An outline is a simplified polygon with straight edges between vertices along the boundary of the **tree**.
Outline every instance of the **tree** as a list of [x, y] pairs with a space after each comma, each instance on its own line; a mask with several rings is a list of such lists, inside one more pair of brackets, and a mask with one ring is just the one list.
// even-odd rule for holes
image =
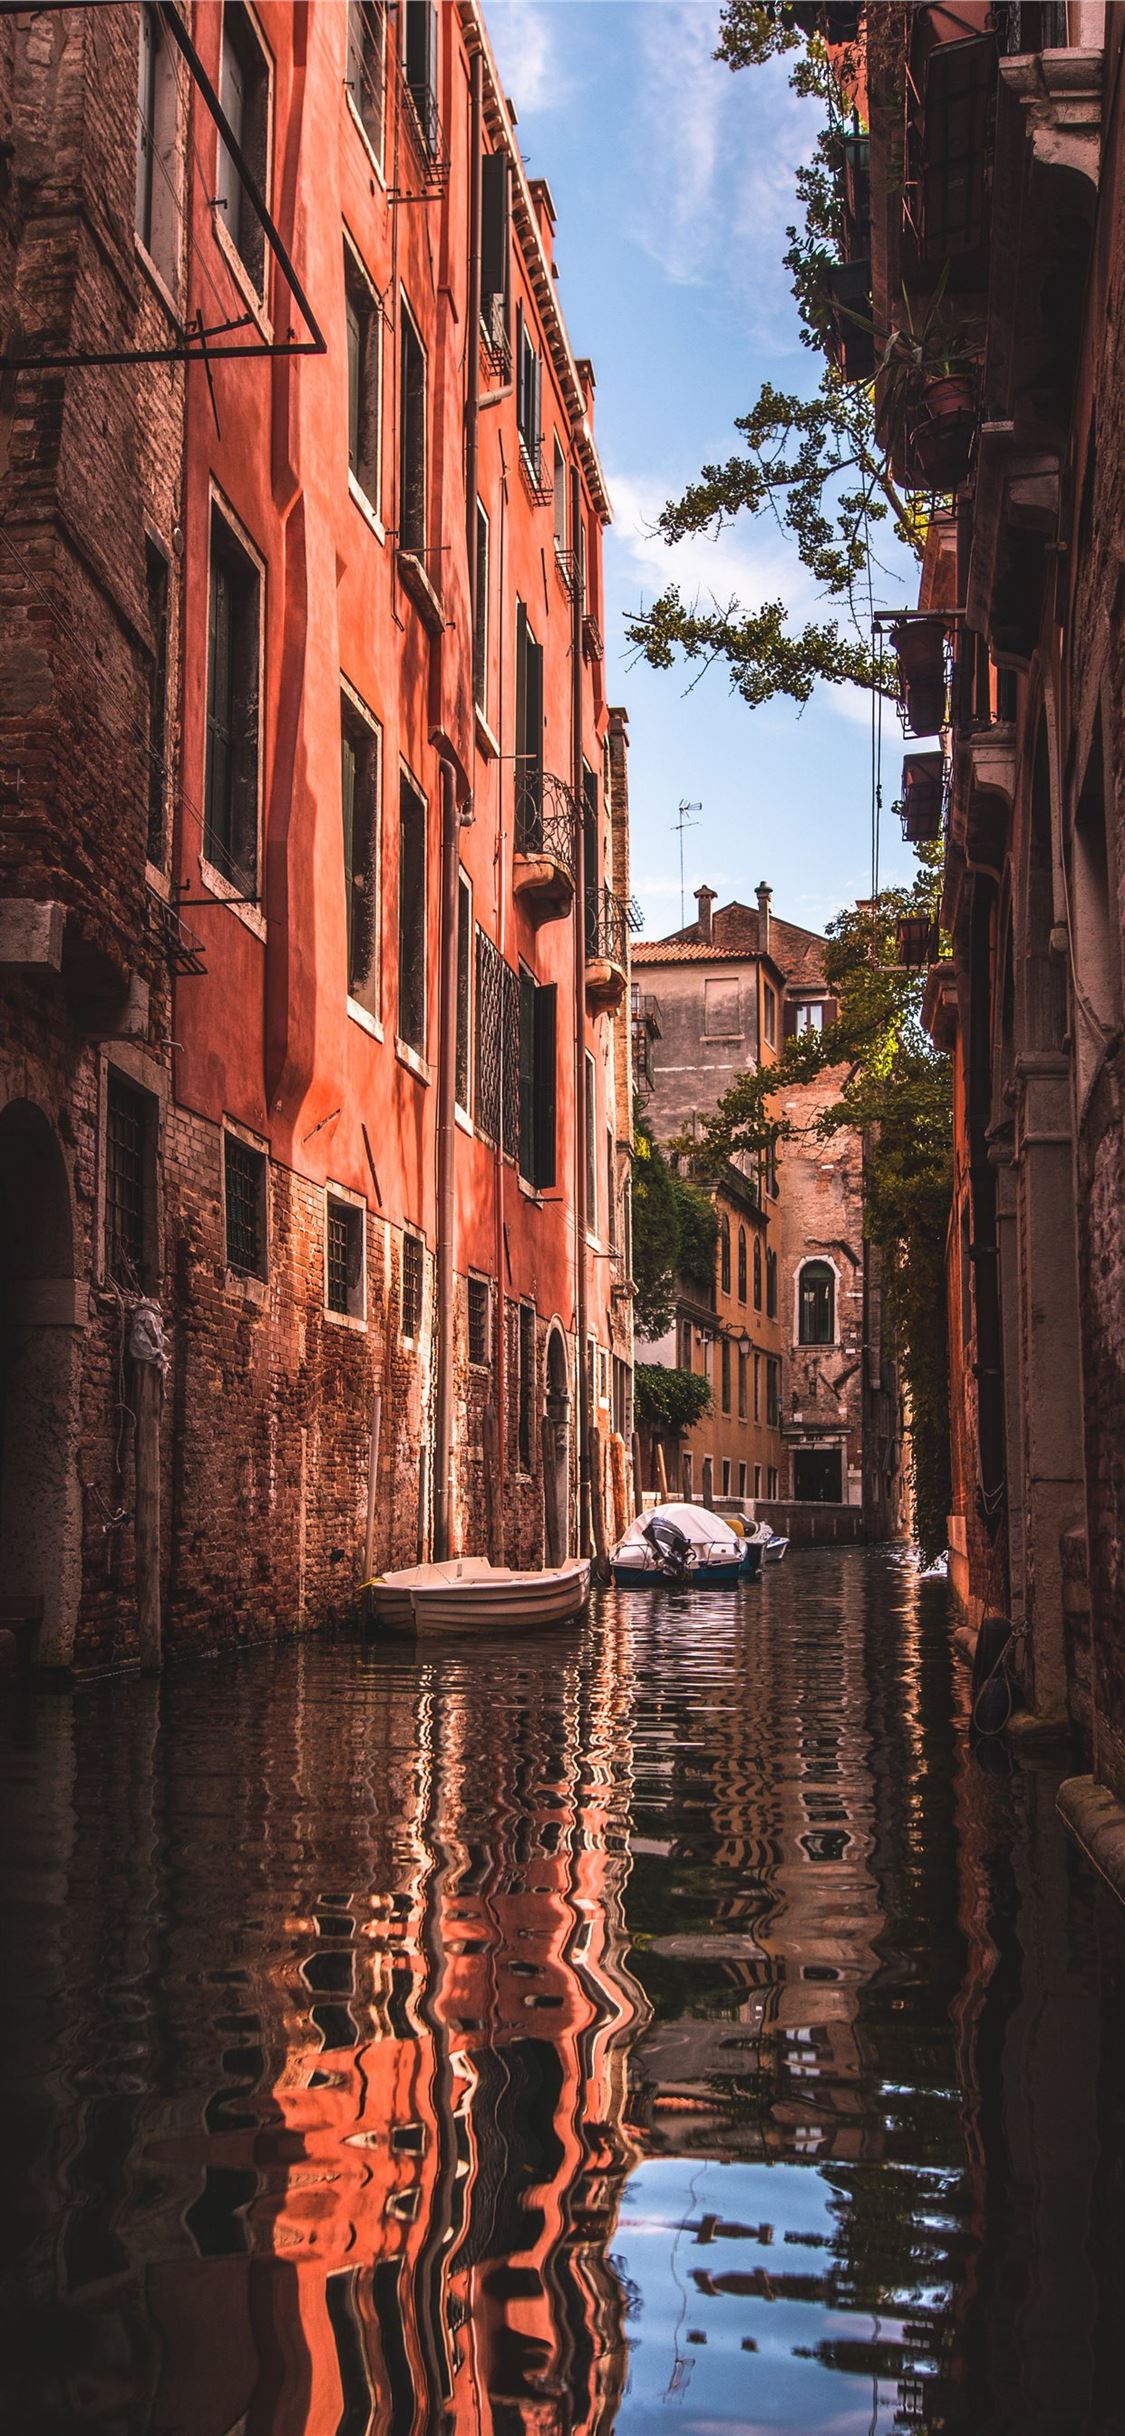
[[650, 1341], [663, 1335], [671, 1323], [680, 1277], [707, 1290], [713, 1281], [717, 1222], [709, 1197], [675, 1171], [644, 1120], [638, 1119], [635, 1130], [633, 1178], [633, 1266], [635, 1287], [634, 1316], [637, 1334]]
[[711, 1392], [706, 1378], [700, 1374], [664, 1365], [637, 1363], [634, 1374], [635, 1407], [637, 1419], [655, 1429], [678, 1433], [690, 1427], [705, 1415], [711, 1405]]

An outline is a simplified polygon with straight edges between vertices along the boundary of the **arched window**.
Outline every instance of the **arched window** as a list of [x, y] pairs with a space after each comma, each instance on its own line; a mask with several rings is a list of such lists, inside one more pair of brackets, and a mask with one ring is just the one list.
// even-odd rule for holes
[[720, 1222], [720, 1280], [722, 1292], [729, 1294], [731, 1285], [731, 1234], [729, 1217], [724, 1214]]
[[835, 1340], [834, 1274], [829, 1264], [823, 1261], [809, 1261], [804, 1264], [799, 1274], [798, 1289], [798, 1338], [800, 1343], [812, 1345], [832, 1344]]
[[766, 1255], [766, 1315], [776, 1319], [778, 1310], [777, 1255], [775, 1251], [769, 1250]]
[[739, 1302], [745, 1304], [747, 1297], [747, 1253], [745, 1228], [740, 1225], [738, 1237], [737, 1276], [737, 1293]]
[[755, 1237], [753, 1255], [753, 1298], [755, 1310], [762, 1311], [762, 1248], [760, 1238]]

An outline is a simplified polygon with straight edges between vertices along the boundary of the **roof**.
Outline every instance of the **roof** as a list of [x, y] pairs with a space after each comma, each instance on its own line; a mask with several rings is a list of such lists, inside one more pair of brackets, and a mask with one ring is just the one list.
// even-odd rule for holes
[[682, 962], [754, 959], [767, 952], [791, 988], [824, 988], [824, 936], [771, 916], [768, 952], [759, 947], [759, 910], [735, 900], [713, 912], [711, 943], [704, 941], [697, 921], [659, 941], [634, 940], [631, 951], [633, 964], [670, 964]]

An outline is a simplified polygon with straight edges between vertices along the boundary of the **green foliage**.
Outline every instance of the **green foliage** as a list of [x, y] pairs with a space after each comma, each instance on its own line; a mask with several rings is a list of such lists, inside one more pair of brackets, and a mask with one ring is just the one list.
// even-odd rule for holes
[[699, 1374], [657, 1364], [637, 1363], [634, 1374], [635, 1409], [638, 1419], [656, 1428], [678, 1433], [689, 1428], [706, 1414], [711, 1405], [711, 1391], [705, 1378]]
[[633, 1174], [633, 1269], [635, 1288], [634, 1317], [637, 1334], [650, 1341], [663, 1335], [672, 1321], [678, 1281], [681, 1277], [706, 1293], [713, 1282], [718, 1221], [708, 1196], [674, 1170], [643, 1119], [636, 1125]]

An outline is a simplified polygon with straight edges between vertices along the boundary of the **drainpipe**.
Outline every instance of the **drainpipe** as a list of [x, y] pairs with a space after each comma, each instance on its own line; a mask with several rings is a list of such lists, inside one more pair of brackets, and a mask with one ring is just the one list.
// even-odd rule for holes
[[452, 1417], [455, 1281], [454, 1262], [457, 928], [458, 904], [458, 814], [453, 763], [444, 757], [440, 764], [441, 806], [441, 962], [439, 980], [439, 1041], [436, 1137], [437, 1160], [436, 1355], [433, 1549], [437, 1563], [451, 1555], [452, 1466]]
[[482, 58], [479, 50], [473, 50], [470, 66], [470, 220], [468, 282], [467, 387], [465, 413], [465, 444], [468, 581], [470, 608], [470, 648], [475, 653], [477, 571], [476, 524], [477, 514], [481, 275], [482, 180]]
[[[590, 1546], [590, 1480], [589, 1439], [590, 1419], [587, 1356], [587, 1252], [585, 1070], [585, 896], [582, 724], [582, 634], [583, 602], [577, 581], [573, 590], [571, 663], [572, 777], [575, 808], [575, 898], [574, 902], [575, 1050], [574, 1193], [576, 1252], [576, 1330], [578, 1342], [577, 1400], [579, 1467], [578, 1554], [586, 1554]], [[578, 472], [571, 469], [571, 527], [576, 563], [581, 563], [578, 543], [581, 496]]]

